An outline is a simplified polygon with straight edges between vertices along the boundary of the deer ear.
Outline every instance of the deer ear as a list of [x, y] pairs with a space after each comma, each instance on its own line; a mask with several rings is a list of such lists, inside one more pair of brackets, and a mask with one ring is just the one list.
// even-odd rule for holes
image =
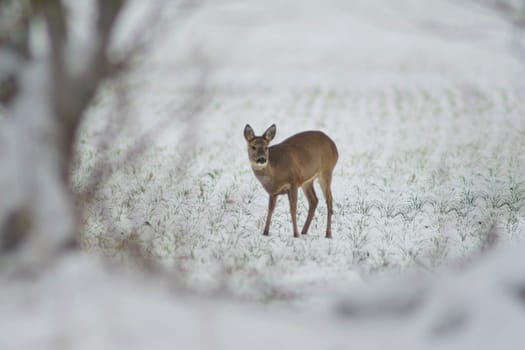
[[249, 143], [254, 137], [255, 139], [255, 135], [253, 130], [249, 124], [247, 124], [244, 129], [244, 136], [245, 138]]
[[275, 137], [276, 133], [276, 126], [277, 125], [273, 124], [264, 132], [263, 136], [268, 142], [272, 140]]

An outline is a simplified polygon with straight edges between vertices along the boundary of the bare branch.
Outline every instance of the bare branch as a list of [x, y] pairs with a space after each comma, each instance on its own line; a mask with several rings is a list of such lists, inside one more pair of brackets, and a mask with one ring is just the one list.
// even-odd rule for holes
[[[125, 2], [124, 0], [99, 0], [98, 2], [99, 16], [97, 22], [97, 26], [99, 37], [99, 50], [103, 53], [107, 49], [110, 37], [112, 27], [117, 17]], [[102, 55], [100, 51], [98, 55]]]
[[[65, 89], [64, 83], [66, 79], [65, 75], [64, 54], [64, 50], [67, 39], [67, 28], [65, 16], [65, 8], [60, 0], [33, 1], [36, 10], [42, 13], [45, 19], [51, 48], [51, 57], [53, 81], [55, 94], [60, 96]], [[54, 95], [55, 101], [58, 97]]]
[[[0, 60], [3, 64], [0, 74], [0, 104], [8, 106], [14, 101], [19, 92], [18, 69], [16, 68], [20, 62], [24, 62], [30, 59], [29, 41], [28, 32], [29, 34], [30, 12], [28, 2], [9, 3], [4, 0], [0, 4], [4, 4], [0, 8]], [[8, 61], [12, 63], [6, 65]]]
[[77, 130], [81, 120], [83, 112], [93, 97], [100, 82], [109, 75], [110, 67], [107, 50], [115, 21], [126, 0], [98, 0], [97, 34], [95, 48], [89, 61], [81, 74], [75, 76], [68, 70], [68, 66], [65, 60], [65, 52], [67, 44], [67, 25], [65, 9], [60, 0], [33, 0], [34, 6], [44, 16], [48, 31], [48, 35], [51, 46], [51, 59], [52, 81], [51, 98], [57, 124], [60, 130], [57, 142], [63, 154], [63, 171], [64, 179], [67, 179], [73, 150], [73, 146]]
[[28, 32], [29, 34], [29, 26], [31, 15], [31, 7], [29, 1], [16, 1], [11, 2], [4, 0], [0, 2], [0, 46], [5, 47], [15, 52], [22, 57], [26, 59], [30, 58], [29, 41]]
[[0, 103], [8, 106], [12, 102], [19, 92], [19, 88], [17, 79], [14, 74], [10, 74], [3, 78], [0, 79]]
[[14, 251], [19, 248], [22, 242], [27, 239], [31, 229], [31, 214], [28, 208], [23, 208], [21, 209], [17, 209], [8, 214], [3, 224], [0, 228], [0, 253], [4, 254], [5, 253]]
[[[113, 26], [118, 15], [121, 11], [125, 3], [125, 0], [98, 0], [98, 15], [97, 24], [98, 40], [91, 61], [87, 70], [86, 75], [91, 77], [96, 81], [103, 79], [109, 76], [114, 72], [122, 68], [122, 63], [120, 62], [113, 64], [110, 60], [107, 52], [111, 36]], [[93, 96], [90, 93], [90, 98]]]
[[[200, 63], [201, 69], [199, 79], [196, 83], [196, 88], [192, 96], [165, 118], [159, 121], [153, 128], [142, 134], [128, 151], [117, 162], [102, 156], [95, 166], [93, 171], [85, 181], [86, 185], [82, 192], [77, 194], [77, 198], [85, 203], [89, 203], [114, 173], [118, 169], [135, 159], [145, 152], [163, 130], [167, 129], [176, 121], [186, 121], [197, 118], [210, 99], [206, 86], [209, 75], [209, 64], [197, 50], [195, 57]], [[141, 53], [146, 51], [155, 42], [147, 33], [153, 32], [153, 35], [160, 33], [164, 22], [161, 17], [163, 11], [155, 11], [143, 22], [143, 26], [138, 27], [136, 41], [125, 53], [122, 60], [115, 62], [115, 64], [120, 64], [121, 69], [127, 69], [133, 59]], [[178, 6], [178, 18], [188, 19], [198, 8], [203, 1], [183, 0]], [[113, 128], [107, 128], [105, 134], [100, 137], [102, 142], [112, 138]], [[184, 140], [192, 137], [191, 128], [186, 128]], [[116, 114], [122, 118], [129, 113], [120, 112]], [[125, 124], [123, 120], [114, 124], [121, 125]], [[105, 149], [104, 145], [99, 145], [98, 149]]]
[[[208, 75], [203, 73], [197, 90], [192, 97], [187, 100], [168, 117], [162, 120], [152, 129], [144, 133], [123, 156], [118, 162], [103, 158], [94, 166], [94, 170], [86, 180], [86, 186], [82, 192], [78, 194], [79, 197], [88, 202], [94, 199], [94, 195], [102, 188], [115, 172], [115, 169], [119, 169], [132, 161], [145, 152], [162, 130], [169, 128], [175, 120], [182, 120], [181, 115], [190, 118], [196, 118], [208, 103], [211, 94], [206, 92], [204, 83]], [[186, 138], [191, 137], [191, 128], [187, 128], [185, 133], [188, 134]]]

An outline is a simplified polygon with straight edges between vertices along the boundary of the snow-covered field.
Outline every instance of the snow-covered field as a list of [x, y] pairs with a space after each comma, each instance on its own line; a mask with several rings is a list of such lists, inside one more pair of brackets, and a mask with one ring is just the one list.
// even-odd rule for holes
[[[73, 173], [74, 190], [81, 193], [99, 161], [106, 159], [118, 166], [86, 211], [81, 244], [86, 251], [126, 263], [135, 249], [161, 267], [163, 279], [130, 280], [105, 271], [88, 257], [68, 257], [36, 283], [18, 282], [6, 289], [0, 313], [17, 317], [0, 331], [0, 349], [31, 348], [43, 340], [46, 348], [224, 348], [293, 348], [332, 349], [393, 347], [418, 349], [430, 347], [489, 348], [490, 340], [509, 349], [523, 344], [524, 311], [523, 249], [509, 248], [525, 237], [525, 112], [522, 62], [511, 53], [510, 28], [494, 12], [467, 2], [461, 6], [451, 1], [382, 0], [357, 1], [219, 2], [206, 4], [187, 18], [177, 18], [177, 9], [166, 7], [158, 34], [130, 76], [104, 86], [89, 112], [79, 140], [77, 166]], [[326, 207], [321, 199], [308, 235], [294, 240], [286, 196], [279, 199], [268, 237], [262, 237], [268, 197], [250, 170], [242, 131], [247, 122], [260, 134], [274, 122], [277, 126], [276, 143], [301, 130], [321, 129], [337, 143], [340, 156], [333, 178], [334, 207], [333, 240], [325, 240]], [[494, 237], [502, 247], [483, 261], [478, 254]], [[119, 165], [142, 135], [148, 135], [131, 162]], [[305, 222], [307, 200], [299, 194], [298, 223]], [[31, 322], [38, 331], [26, 339], [16, 332]], [[400, 281], [369, 282], [374, 276], [387, 273]], [[458, 273], [456, 266], [475, 265]]]
[[[228, 3], [203, 8], [182, 28], [173, 25], [173, 35], [163, 36], [138, 71], [123, 83], [127, 95], [118, 99], [108, 88], [93, 109], [81, 138], [79, 167], [74, 183], [81, 188], [100, 152], [96, 142], [116, 113], [130, 113], [131, 120], [108, 151], [114, 158], [126, 153], [126, 138], [152, 130], [151, 148], [112, 177], [88, 216], [83, 244], [89, 250], [101, 250], [109, 256], [118, 256], [123, 241], [139, 242], [156, 261], [181, 270], [189, 284], [207, 287], [228, 286], [237, 295], [259, 298], [290, 298], [338, 285], [334, 281], [353, 282], [370, 273], [418, 267], [431, 270], [447, 261], [467, 258], [481, 248], [491, 228], [498, 231], [502, 241], [521, 238], [525, 227], [523, 203], [525, 109], [519, 84], [520, 64], [510, 56], [505, 24], [489, 13], [470, 13], [473, 9], [436, 1], [434, 12], [405, 0], [399, 8], [377, 1], [342, 5], [337, 3], [272, 5]], [[293, 240], [287, 198], [281, 196], [268, 238], [262, 236], [268, 197], [250, 170], [242, 129], [249, 122], [260, 135], [272, 123], [278, 124], [276, 142], [302, 130], [319, 129], [331, 136], [339, 147], [340, 158], [334, 174], [333, 190], [335, 199], [334, 240], [324, 239], [326, 208], [322, 200], [308, 236]], [[198, 115], [186, 116], [178, 108], [192, 98], [204, 104]], [[298, 222], [304, 222], [308, 205], [301, 193]], [[127, 105], [120, 111], [123, 98]]]

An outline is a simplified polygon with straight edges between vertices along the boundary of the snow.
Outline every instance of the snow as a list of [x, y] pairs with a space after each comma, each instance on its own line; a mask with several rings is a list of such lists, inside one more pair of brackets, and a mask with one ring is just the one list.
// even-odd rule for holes
[[55, 257], [57, 248], [67, 241], [74, 226], [72, 216], [72, 204], [62, 184], [59, 164], [58, 147], [53, 141], [54, 123], [47, 93], [49, 85], [45, 61], [22, 63], [23, 68], [19, 76], [22, 93], [16, 99], [0, 130], [0, 137], [4, 146], [0, 151], [0, 189], [3, 194], [0, 198], [0, 227], [4, 224], [3, 220], [11, 214], [21, 210], [27, 210], [31, 215], [31, 233], [26, 243], [27, 247], [16, 258], [15, 262], [5, 270], [18, 267], [23, 269], [42, 265]]
[[[145, 347], [211, 348], [218, 349], [245, 348], [261, 349], [270, 347], [275, 348], [335, 349], [353, 347], [374, 349], [386, 347], [416, 349], [450, 348], [473, 349], [498, 347], [517, 348], [524, 342], [522, 329], [525, 324], [523, 305], [523, 279], [523, 246], [510, 250], [500, 251], [459, 272], [455, 270], [420, 281], [392, 280], [373, 283], [361, 289], [352, 288], [342, 301], [332, 308], [294, 310], [281, 303], [264, 307], [215, 295], [194, 295], [179, 288], [174, 280], [168, 277], [131, 276], [120, 270], [110, 270], [91, 256], [77, 255], [67, 256], [37, 280], [12, 280], [2, 288], [1, 315], [5, 321], [0, 334], [0, 348], [13, 349], [51, 349], [62, 346], [73, 349], [108, 348], [141, 349]], [[415, 300], [412, 308], [395, 307], [409, 303], [410, 298]], [[350, 309], [346, 304], [357, 301], [357, 309]]]
[[[177, 8], [165, 4], [158, 28], [162, 29], [129, 76], [103, 86], [87, 116], [78, 144], [79, 160], [73, 175], [74, 190], [81, 192], [100, 159], [115, 161], [114, 171], [84, 216], [82, 244], [85, 252], [65, 256], [36, 279], [3, 279], [0, 291], [0, 349], [65, 348], [186, 348], [249, 349], [270, 348], [337, 349], [357, 348], [450, 349], [519, 348], [523, 341], [524, 314], [523, 243], [525, 225], [523, 199], [525, 108], [522, 97], [523, 65], [510, 53], [509, 26], [492, 12], [473, 5], [434, 0], [423, 3], [414, 0], [342, 2], [218, 2], [205, 4], [188, 18], [178, 18]], [[242, 131], [247, 122], [259, 133], [277, 123], [276, 143], [301, 130], [321, 129], [334, 139], [341, 155], [334, 174], [335, 210], [332, 241], [324, 238], [326, 207], [321, 199], [308, 236], [293, 239], [286, 198], [279, 199], [268, 237], [261, 236], [268, 198], [249, 168]], [[144, 2], [134, 2], [125, 10], [113, 49], [124, 49], [135, 24], [147, 17]], [[154, 264], [154, 272], [131, 273], [136, 267], [126, 248], [135, 246]], [[150, 135], [131, 163], [121, 164], [136, 139]], [[500, 246], [484, 255], [479, 253], [493, 231]], [[300, 196], [298, 223], [302, 224], [306, 215], [306, 201]], [[117, 269], [99, 261], [99, 254], [120, 265]], [[13, 134], [4, 122], [0, 132], [11, 138]]]

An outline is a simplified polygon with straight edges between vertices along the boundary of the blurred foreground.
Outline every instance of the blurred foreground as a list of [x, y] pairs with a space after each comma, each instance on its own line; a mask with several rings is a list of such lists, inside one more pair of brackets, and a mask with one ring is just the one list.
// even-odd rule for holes
[[[181, 18], [178, 6], [165, 5], [156, 34], [134, 59], [131, 72], [100, 87], [77, 134], [71, 181], [82, 213], [79, 231], [83, 253], [49, 251], [57, 232], [69, 233], [72, 223], [54, 211], [53, 202], [42, 211], [43, 233], [24, 252], [22, 260], [1, 256], [0, 349], [67, 348], [160, 348], [169, 347], [235, 349], [300, 348], [309, 349], [385, 348], [515, 348], [524, 343], [525, 311], [525, 247], [515, 243], [524, 237], [525, 109], [523, 102], [523, 65], [513, 38], [511, 24], [488, 7], [467, 3], [372, 0], [317, 4], [313, 2], [258, 3], [226, 2], [201, 4], [186, 18]], [[278, 141], [303, 129], [322, 129], [335, 139], [341, 154], [334, 176], [334, 241], [324, 240], [325, 208], [320, 204], [308, 236], [293, 240], [285, 201], [278, 203], [269, 238], [261, 236], [267, 198], [249, 169], [241, 131], [247, 122], [259, 131], [276, 122]], [[133, 28], [145, 18], [147, 6], [137, 1], [128, 6], [114, 36], [112, 50], [125, 50]], [[28, 172], [20, 161], [7, 157], [0, 174], [10, 180]], [[25, 144], [22, 135], [11, 134], [6, 126], [0, 134], [12, 147]], [[29, 187], [18, 193], [4, 183], [7, 193], [35, 195], [44, 202], [47, 196]], [[37, 266], [22, 277], [13, 275], [19, 261]], [[17, 112], [39, 111], [38, 99]], [[371, 273], [390, 273], [375, 282], [368, 282]], [[305, 218], [306, 204], [299, 204], [299, 223]], [[88, 11], [76, 10], [72, 17], [81, 20]], [[44, 250], [52, 259], [31, 259]], [[0, 206], [1, 213], [11, 201], [5, 197]], [[49, 183], [36, 172], [34, 179]], [[102, 163], [109, 171], [100, 173]]]

